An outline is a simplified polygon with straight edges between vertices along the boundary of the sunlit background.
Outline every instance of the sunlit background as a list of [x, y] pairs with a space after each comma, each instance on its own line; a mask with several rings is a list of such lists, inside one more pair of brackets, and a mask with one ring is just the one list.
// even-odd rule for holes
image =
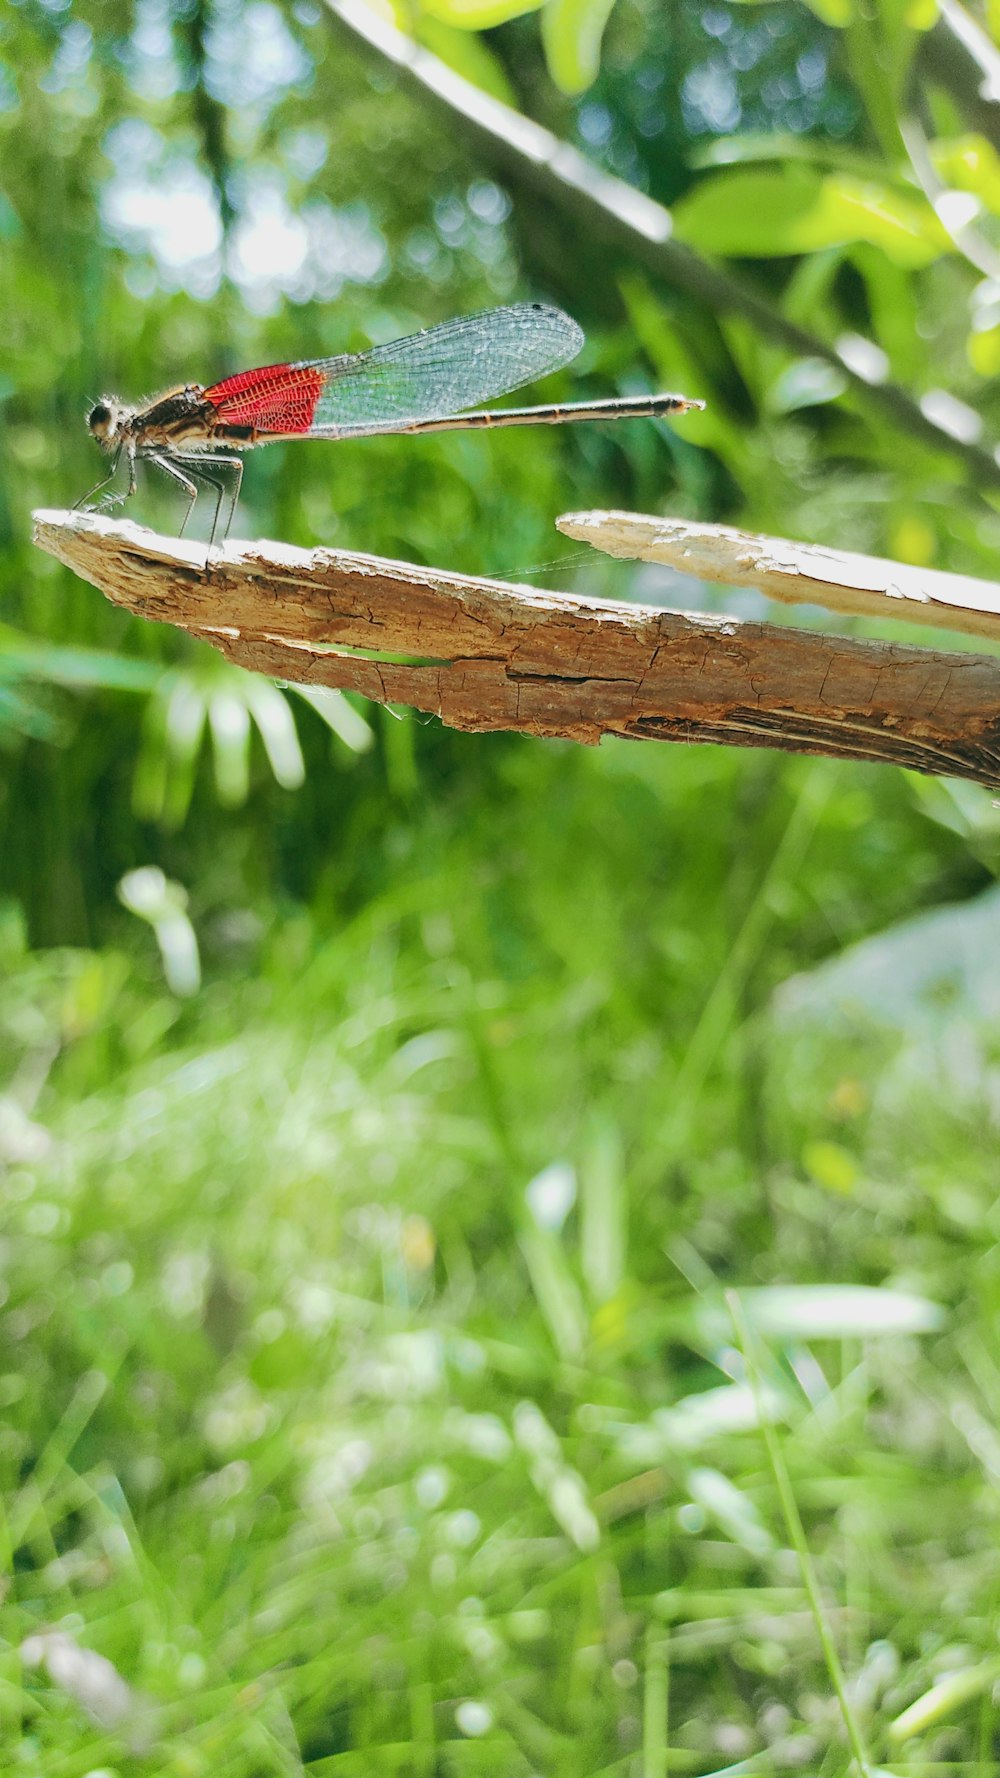
[[[436, 0], [392, 7], [230, 0], [11, 0], [0, 16], [0, 1414], [4, 1531], [0, 1765], [35, 1778], [372, 1778], [577, 1778], [996, 1771], [1000, 1489], [997, 1213], [1000, 817], [978, 786], [757, 751], [457, 735], [410, 713], [248, 678], [173, 631], [126, 616], [30, 545], [31, 508], [72, 505], [102, 471], [85, 415], [103, 393], [140, 398], [269, 362], [349, 351], [506, 300], [553, 300], [581, 321], [587, 346], [537, 399], [679, 389], [708, 403], [678, 424], [280, 445], [250, 456], [234, 535], [340, 546], [606, 596], [770, 616], [758, 599], [583, 554], [554, 530], [559, 512], [609, 506], [713, 520], [993, 578], [999, 553], [1000, 121], [996, 7], [929, 0], [691, 5], [678, 0]], [[145, 475], [127, 516], [172, 532], [184, 501]], [[387, 26], [420, 44], [422, 81], [392, 64]], [[522, 118], [551, 131], [549, 159], [526, 153]]]

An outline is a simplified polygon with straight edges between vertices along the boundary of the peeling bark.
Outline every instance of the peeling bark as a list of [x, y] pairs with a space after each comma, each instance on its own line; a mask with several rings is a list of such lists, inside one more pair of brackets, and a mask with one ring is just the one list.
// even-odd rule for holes
[[184, 628], [241, 666], [288, 681], [353, 690], [379, 702], [400, 702], [436, 715], [450, 727], [474, 732], [506, 730], [595, 744], [606, 734], [642, 739], [717, 742], [896, 764], [1000, 787], [1000, 662], [988, 656], [957, 654], [574, 596], [330, 549], [303, 550], [272, 542], [230, 543], [207, 559], [204, 546], [171, 540], [131, 524], [85, 513], [36, 513], [35, 541], [129, 612]]
[[824, 546], [765, 536], [725, 526], [613, 510], [565, 514], [555, 521], [561, 533], [617, 558], [658, 562], [712, 583], [747, 586], [784, 603], [814, 603], [841, 614], [866, 616], [951, 630], [1000, 642], [1000, 585], [969, 576], [910, 565]]

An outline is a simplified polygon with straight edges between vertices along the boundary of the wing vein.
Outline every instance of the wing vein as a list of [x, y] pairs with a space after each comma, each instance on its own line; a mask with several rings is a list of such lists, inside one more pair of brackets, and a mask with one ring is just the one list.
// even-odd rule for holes
[[250, 425], [265, 435], [311, 434], [334, 438], [446, 417], [507, 394], [565, 365], [578, 353], [584, 338], [576, 323], [556, 308], [531, 303], [511, 305], [459, 318], [358, 354], [265, 367], [229, 378], [204, 391], [223, 424]]

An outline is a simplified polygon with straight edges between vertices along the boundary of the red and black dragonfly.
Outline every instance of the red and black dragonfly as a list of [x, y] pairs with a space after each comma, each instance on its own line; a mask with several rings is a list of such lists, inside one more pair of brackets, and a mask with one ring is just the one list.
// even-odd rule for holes
[[238, 501], [243, 465], [234, 453], [277, 440], [302, 437], [334, 439], [503, 426], [658, 417], [704, 407], [704, 402], [671, 393], [563, 405], [472, 411], [477, 403], [501, 397], [569, 363], [585, 340], [579, 325], [558, 309], [537, 303], [521, 303], [462, 317], [358, 354], [274, 365], [238, 373], [211, 386], [181, 385], [138, 407], [105, 395], [87, 417], [90, 432], [113, 458], [110, 473], [77, 504], [84, 505], [114, 478], [124, 453], [128, 468], [128, 487], [97, 502], [103, 507], [120, 504], [136, 491], [136, 460], [153, 463], [180, 484], [189, 496], [182, 535], [203, 482], [217, 492], [211, 539], [214, 544], [224, 494], [231, 474], [227, 533]]

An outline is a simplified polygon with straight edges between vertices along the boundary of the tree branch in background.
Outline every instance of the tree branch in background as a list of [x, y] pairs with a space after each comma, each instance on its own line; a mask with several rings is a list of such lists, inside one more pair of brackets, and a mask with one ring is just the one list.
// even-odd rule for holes
[[226, 108], [210, 93], [207, 75], [207, 41], [210, 25], [210, 11], [208, 0], [194, 0], [180, 14], [177, 23], [191, 78], [190, 101], [193, 119], [201, 138], [202, 151], [209, 169], [224, 231], [230, 231], [235, 215], [229, 191], [230, 162], [226, 142]]
[[446, 111], [452, 128], [459, 128], [474, 142], [478, 153], [516, 183], [526, 184], [585, 225], [593, 239], [624, 248], [632, 260], [697, 302], [721, 313], [741, 314], [763, 335], [798, 356], [817, 357], [832, 365], [847, 378], [868, 407], [929, 446], [961, 458], [976, 485], [1000, 488], [1000, 466], [989, 451], [944, 429], [902, 388], [887, 382], [869, 382], [837, 349], [781, 315], [765, 293], [756, 289], [750, 281], [712, 264], [683, 243], [672, 240], [672, 216], [666, 207], [593, 164], [573, 146], [461, 76], [358, 0], [323, 0], [328, 12], [353, 37], [399, 69], [404, 78]]
[[245, 668], [299, 683], [353, 690], [382, 703], [402, 702], [467, 731], [509, 730], [594, 744], [606, 734], [639, 739], [709, 741], [903, 765], [919, 771], [968, 778], [1000, 789], [1000, 666], [996, 660], [576, 597], [335, 550], [303, 550], [276, 543], [230, 543], [207, 559], [204, 546], [167, 539], [131, 524], [77, 511], [35, 514], [35, 541], [130, 612], [184, 628]]
[[968, 218], [979, 211], [979, 203], [971, 194], [951, 191], [937, 176], [929, 144], [916, 116], [912, 114], [899, 118], [899, 130], [915, 178], [957, 251], [984, 277], [1000, 282], [1000, 255]]
[[981, 133], [1000, 151], [1000, 51], [980, 24], [958, 0], [939, 0], [939, 19], [931, 30], [924, 34], [917, 69], [918, 76], [929, 76], [948, 92], [960, 109], [964, 122]]

